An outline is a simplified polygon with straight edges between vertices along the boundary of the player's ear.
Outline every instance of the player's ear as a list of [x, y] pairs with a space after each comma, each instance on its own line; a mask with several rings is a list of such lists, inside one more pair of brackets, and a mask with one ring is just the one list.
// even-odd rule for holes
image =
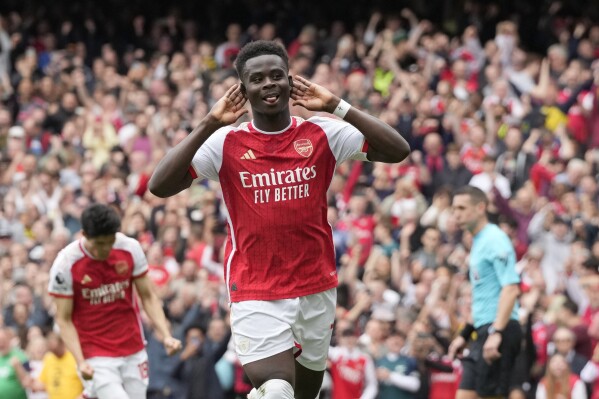
[[481, 214], [485, 214], [487, 209], [487, 204], [483, 201], [482, 201], [478, 203], [477, 206], [478, 207]]
[[289, 75], [288, 77], [289, 83], [289, 85], [292, 89], [294, 86], [293, 79], [291, 75]]
[[240, 83], [240, 90], [244, 97], [247, 98], [247, 93], [245, 85], [242, 83]]

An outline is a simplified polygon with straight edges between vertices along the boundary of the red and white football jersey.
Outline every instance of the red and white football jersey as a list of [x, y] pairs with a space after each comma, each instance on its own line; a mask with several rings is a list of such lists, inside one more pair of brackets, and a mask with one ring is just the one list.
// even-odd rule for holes
[[245, 123], [236, 128], [230, 126], [219, 129], [200, 147], [192, 161], [190, 171], [195, 178], [201, 176], [220, 182], [229, 220], [229, 234], [226, 248], [225, 279], [232, 302], [251, 300], [275, 300], [309, 295], [336, 287], [337, 281], [332, 233], [327, 217], [326, 193], [337, 165], [347, 159], [366, 160], [367, 145], [363, 135], [351, 124], [325, 117], [314, 117], [307, 120], [292, 116], [289, 127], [277, 132], [263, 132], [254, 127], [252, 123]]
[[94, 357], [116, 357], [127, 356], [141, 351], [145, 346], [137, 304], [133, 292], [133, 280], [144, 275], [148, 272], [147, 260], [139, 242], [118, 232], [115, 243], [107, 261], [95, 260], [83, 246], [84, 238], [68, 245], [59, 253], [50, 271], [49, 293], [54, 297], [73, 298], [73, 308], [72, 319], [78, 334], [84, 358], [88, 359]]
[[370, 385], [369, 391], [374, 393], [373, 397], [376, 396], [376, 388], [373, 392], [372, 386], [377, 387], [377, 382], [376, 373], [374, 364], [371, 357], [357, 349], [349, 349], [345, 347], [330, 347], [329, 351], [330, 371], [332, 383], [332, 399], [356, 399], [366, 397], [370, 398], [371, 396], [364, 394]]

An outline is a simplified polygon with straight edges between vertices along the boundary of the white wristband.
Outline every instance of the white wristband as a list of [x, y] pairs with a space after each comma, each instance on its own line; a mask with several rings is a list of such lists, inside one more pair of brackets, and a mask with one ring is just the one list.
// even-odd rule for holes
[[335, 109], [333, 113], [333, 115], [337, 116], [343, 119], [351, 107], [351, 105], [342, 99], [341, 100]]

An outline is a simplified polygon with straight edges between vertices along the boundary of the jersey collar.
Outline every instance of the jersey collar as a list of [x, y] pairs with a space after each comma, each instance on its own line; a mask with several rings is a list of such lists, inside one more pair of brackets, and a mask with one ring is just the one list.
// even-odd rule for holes
[[259, 129], [253, 124], [253, 120], [248, 124], [250, 131], [261, 133], [263, 134], [274, 135], [283, 133], [295, 127], [297, 124], [296, 118], [292, 116], [290, 119], [290, 122], [288, 126], [283, 129], [279, 131], [266, 131]]
[[82, 252], [88, 257], [94, 260], [99, 260], [93, 256], [87, 249], [84, 244], [85, 240], [85, 239], [83, 236], [79, 241], [79, 245]]

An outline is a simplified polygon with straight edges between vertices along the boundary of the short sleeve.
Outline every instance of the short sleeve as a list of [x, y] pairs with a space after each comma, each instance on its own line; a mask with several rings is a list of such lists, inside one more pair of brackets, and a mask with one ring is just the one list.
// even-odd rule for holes
[[69, 263], [65, 252], [64, 250], [59, 253], [52, 266], [50, 272], [48, 291], [52, 296], [69, 298], [73, 296], [73, 290], [72, 277]]
[[492, 259], [491, 259], [494, 269], [497, 274], [499, 281], [502, 287], [507, 285], [520, 283], [520, 277], [516, 270], [516, 259], [514, 250], [510, 243], [506, 243], [503, 245], [497, 245], [496, 250], [492, 252]]
[[217, 130], [217, 131], [210, 136], [202, 146], [198, 150], [194, 156], [190, 168], [190, 172], [194, 178], [199, 178], [203, 177], [211, 180], [218, 181], [219, 179], [219, 172], [222, 164], [223, 156], [223, 148], [225, 136], [233, 129], [229, 126]]
[[364, 161], [368, 161], [367, 156], [368, 144], [362, 133], [352, 125], [346, 122], [336, 120], [331, 118], [321, 117], [313, 117], [307, 121], [319, 125], [324, 131], [327, 136], [328, 142], [338, 164], [350, 159]]
[[133, 275], [132, 273], [133, 278], [140, 277], [144, 275], [148, 272], [148, 262], [140, 243], [136, 240], [132, 239], [133, 243], [131, 246], [131, 252], [133, 259], [134, 264], [133, 267]]

